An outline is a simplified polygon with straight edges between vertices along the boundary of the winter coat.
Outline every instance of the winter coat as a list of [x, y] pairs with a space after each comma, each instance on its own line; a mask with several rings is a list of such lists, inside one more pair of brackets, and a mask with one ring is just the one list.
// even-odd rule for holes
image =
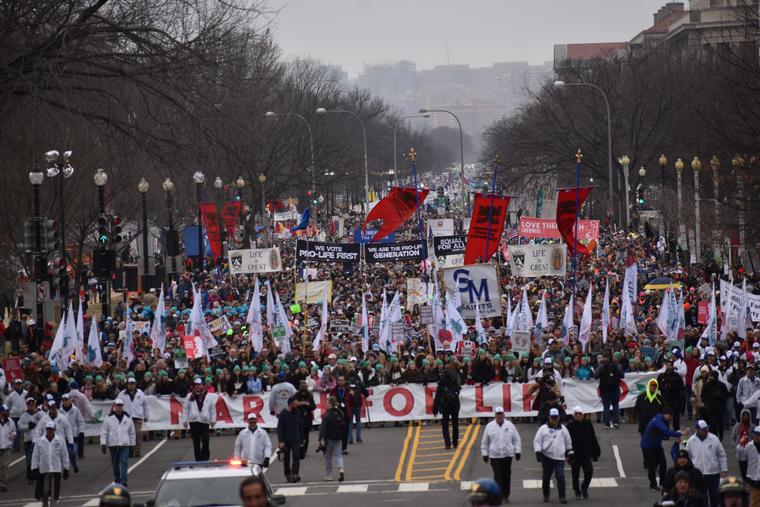
[[564, 459], [569, 455], [573, 454], [572, 440], [566, 427], [562, 424], [557, 428], [551, 428], [548, 424], [544, 424], [538, 430], [534, 438], [534, 451], [537, 453], [542, 453], [544, 457], [559, 461]]
[[184, 418], [188, 423], [197, 422], [205, 424], [211, 424], [216, 422], [216, 407], [217, 395], [212, 393], [206, 393], [199, 411], [197, 402], [192, 393], [186, 397], [184, 404], [183, 411]]
[[687, 441], [686, 448], [695, 467], [699, 469], [704, 475], [713, 475], [728, 471], [727, 459], [725, 451], [720, 441], [716, 435], [710, 432], [703, 440], [696, 434], [692, 435]]
[[13, 388], [5, 400], [5, 404], [9, 411], [10, 417], [15, 418], [19, 418], [26, 409], [26, 399], [28, 395], [27, 391], [22, 389], [20, 393]]
[[85, 431], [85, 422], [84, 418], [78, 408], [72, 404], [69, 411], [62, 407], [60, 410], [59, 416], [63, 415], [66, 417], [71, 427], [73, 436], [77, 436]]
[[325, 413], [320, 427], [319, 436], [320, 440], [342, 440], [345, 429], [345, 416], [342, 410], [338, 408], [331, 408]]
[[18, 430], [23, 432], [24, 442], [29, 442], [37, 438], [36, 433], [36, 428], [44, 414], [42, 410], [37, 410], [33, 415], [26, 411], [22, 414], [18, 422]]
[[574, 419], [565, 426], [570, 434], [573, 448], [577, 457], [590, 457], [594, 462], [600, 458], [601, 451], [592, 423], [587, 420], [578, 421]]
[[140, 389], [136, 389], [134, 393], [131, 395], [128, 390], [122, 390], [116, 398], [124, 401], [124, 411], [130, 414], [133, 419], [140, 419], [147, 423], [149, 419], [149, 414], [148, 399], [144, 392]]
[[17, 430], [15, 422], [9, 417], [4, 423], [1, 419], [0, 422], [0, 450], [11, 449], [16, 436]]
[[702, 396], [705, 406], [705, 411], [709, 414], [721, 415], [725, 411], [726, 401], [729, 395], [728, 390], [724, 384], [718, 380], [709, 380], [705, 385]]
[[680, 433], [669, 428], [669, 423], [664, 420], [664, 416], [661, 414], [656, 414], [647, 425], [642, 435], [640, 446], [643, 449], [660, 449], [662, 445], [663, 440], [670, 437], [680, 437]]
[[637, 398], [634, 410], [635, 415], [638, 422], [638, 432], [643, 435], [648, 423], [651, 421], [654, 416], [662, 412], [662, 398], [658, 391], [651, 402], [644, 391]]
[[[746, 453], [743, 446], [752, 441], [753, 432], [755, 425], [751, 420], [751, 412], [747, 409], [742, 409], [740, 416], [740, 422], [736, 423], [732, 429], [730, 438], [735, 448], [736, 456], [738, 461], [746, 461], [747, 459]], [[744, 414], [749, 415], [749, 421], [746, 430], [746, 442], [742, 443], [740, 440], [742, 433], [742, 424], [741, 420]]]
[[293, 446], [300, 446], [303, 439], [303, 427], [300, 414], [298, 410], [292, 410], [284, 409], [279, 414], [277, 428], [278, 442]]
[[61, 436], [55, 435], [52, 440], [48, 440], [47, 436], [43, 436], [35, 440], [31, 463], [31, 470], [38, 470], [40, 474], [53, 473], [61, 473], [65, 470], [69, 470], [69, 459], [66, 442]]
[[661, 393], [662, 393], [663, 403], [673, 409], [674, 412], [682, 412], [685, 400], [685, 388], [682, 377], [674, 370], [667, 370], [658, 376], [657, 379]]
[[100, 446], [104, 445], [108, 447], [115, 447], [134, 446], [136, 441], [136, 436], [133, 422], [128, 413], [124, 412], [120, 421], [114, 412], [111, 412], [102, 423], [100, 438]]
[[253, 432], [248, 427], [241, 430], [236, 439], [234, 446], [234, 456], [246, 460], [250, 463], [263, 465], [265, 458], [272, 456], [272, 445], [266, 430], [258, 426]]
[[517, 454], [521, 454], [521, 440], [518, 432], [514, 425], [511, 421], [505, 420], [500, 427], [495, 420], [488, 423], [485, 427], [481, 443], [481, 454], [490, 458], [497, 458], [513, 457]]
[[54, 421], [56, 428], [56, 435], [64, 439], [67, 444], [73, 444], [73, 432], [66, 416], [62, 415], [59, 411], [55, 419], [51, 419], [50, 415], [46, 413], [41, 417], [35, 428], [35, 433], [37, 439], [45, 436], [45, 426], [47, 422]]
[[683, 471], [689, 475], [689, 483], [694, 489], [703, 494], [706, 492], [706, 485], [701, 471], [695, 467], [690, 459], [686, 465], [682, 467], [675, 463], [672, 467], [667, 470], [664, 482], [661, 485], [661, 489], [668, 491], [674, 488], [676, 483], [675, 476], [678, 472]]
[[599, 386], [600, 396], [619, 397], [620, 395], [620, 387], [619, 383], [624, 377], [624, 373], [622, 369], [618, 364], [608, 361], [601, 365], [597, 371], [595, 376], [599, 379]]

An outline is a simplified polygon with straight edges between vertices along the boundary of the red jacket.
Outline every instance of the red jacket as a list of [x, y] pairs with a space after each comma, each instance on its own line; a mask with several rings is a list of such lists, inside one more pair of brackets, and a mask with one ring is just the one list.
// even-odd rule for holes
[[337, 385], [332, 391], [331, 389], [330, 395], [335, 397], [338, 401], [339, 407], [342, 408], [347, 418], [352, 412], [353, 414], [354, 397], [353, 393], [349, 387], [345, 386], [343, 389], [343, 396], [341, 397], [338, 392], [340, 388]]

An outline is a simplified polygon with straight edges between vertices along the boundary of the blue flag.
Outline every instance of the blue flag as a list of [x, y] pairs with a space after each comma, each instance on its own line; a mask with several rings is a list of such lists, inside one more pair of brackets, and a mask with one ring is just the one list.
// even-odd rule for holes
[[293, 233], [299, 230], [305, 230], [309, 224], [310, 214], [310, 209], [308, 206], [304, 211], [301, 218], [300, 222], [297, 226], [290, 229], [290, 232]]

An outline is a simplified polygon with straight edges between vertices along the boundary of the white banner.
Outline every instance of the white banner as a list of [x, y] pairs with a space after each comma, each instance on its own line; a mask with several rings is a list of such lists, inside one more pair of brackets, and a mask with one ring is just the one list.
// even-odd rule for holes
[[[731, 310], [730, 315], [738, 315], [740, 305], [742, 298], [742, 288], [734, 286], [730, 283], [720, 279], [720, 311], [723, 322], [725, 320], [727, 307], [730, 303]], [[751, 294], [749, 288], [747, 296], [749, 302], [750, 312], [750, 317], [753, 322], [760, 322], [760, 295]]]
[[447, 298], [454, 298], [454, 291], [459, 291], [461, 298], [462, 306], [460, 313], [464, 319], [475, 319], [475, 305], [479, 305], [479, 311], [482, 318], [501, 316], [501, 293], [495, 266], [491, 264], [477, 264], [443, 269], [444, 283], [447, 293]]
[[234, 275], [240, 274], [261, 273], [278, 272], [282, 270], [282, 261], [278, 247], [264, 249], [253, 249], [229, 250], [230, 269], [230, 273]]
[[[368, 388], [370, 395], [362, 411], [362, 419], [366, 421], [379, 422], [435, 419], [432, 413], [432, 405], [437, 385], [406, 384], [397, 386], [384, 385]], [[535, 395], [528, 395], [530, 384], [493, 382], [487, 385], [467, 385], [462, 387], [460, 394], [460, 418], [483, 417], [492, 416], [495, 406], [503, 406], [508, 417], [529, 417], [538, 414], [533, 408]], [[276, 428], [277, 417], [269, 414], [269, 392], [256, 395], [243, 395], [232, 398], [226, 395], [216, 395], [217, 422], [215, 428], [240, 428], [245, 426], [248, 414], [253, 413], [258, 416], [258, 424], [266, 428]], [[184, 399], [173, 396], [148, 396], [150, 419], [143, 424], [143, 431], [152, 431], [182, 428], [184, 423], [183, 408]], [[565, 379], [563, 389], [566, 407], [580, 406], [584, 413], [602, 412], [601, 400], [597, 392], [598, 382]], [[620, 408], [634, 407], [639, 386], [645, 386], [648, 379], [656, 377], [659, 372], [627, 374], [621, 384]], [[322, 412], [326, 409], [328, 393], [313, 393], [316, 406], [314, 424], [320, 424]], [[93, 401], [92, 403], [97, 420], [102, 420], [111, 410], [112, 401]], [[100, 424], [88, 423], [86, 433], [89, 437], [100, 433]]]
[[310, 304], [322, 303], [324, 291], [324, 284], [327, 284], [328, 301], [332, 301], [332, 283], [331, 279], [326, 281], [309, 281], [308, 286], [308, 295], [306, 291], [308, 285], [304, 282], [298, 282], [296, 285], [295, 301]]
[[300, 216], [298, 212], [292, 211], [288, 211], [284, 212], [274, 212], [274, 222], [285, 221], [296, 221], [300, 220]]
[[454, 224], [453, 219], [447, 218], [443, 219], [434, 219], [428, 221], [428, 225], [431, 231], [433, 236], [450, 236], [454, 235]]
[[565, 277], [566, 268], [567, 246], [564, 244], [551, 244], [547, 245], [509, 245], [510, 258], [509, 263], [513, 275], [525, 278], [547, 276], [556, 276]]

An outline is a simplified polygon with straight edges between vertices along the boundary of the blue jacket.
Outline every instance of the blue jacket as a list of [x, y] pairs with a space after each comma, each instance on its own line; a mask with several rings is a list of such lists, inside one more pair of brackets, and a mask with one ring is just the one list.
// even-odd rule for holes
[[664, 416], [661, 413], [654, 416], [647, 425], [641, 439], [640, 447], [644, 449], [656, 449], [661, 448], [663, 440], [669, 437], [680, 437], [680, 432], [674, 431], [669, 428], [669, 423], [664, 420]]

